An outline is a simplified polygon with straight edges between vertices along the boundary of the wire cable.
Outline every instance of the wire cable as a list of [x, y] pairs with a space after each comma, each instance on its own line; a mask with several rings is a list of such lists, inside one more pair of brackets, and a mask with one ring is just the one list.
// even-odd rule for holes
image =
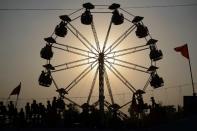
[[127, 7], [123, 7], [124, 9], [128, 9], [141, 8], [162, 8], [175, 7], [184, 7], [193, 6], [197, 6], [197, 3], [193, 3], [191, 4], [181, 4], [167, 5], [154, 5], [140, 6], [135, 6]]
[[[71, 11], [78, 10], [80, 9], [70, 8], [44, 8], [46, 9], [42, 8], [0, 8], [0, 11]], [[176, 7], [184, 7], [197, 6], [197, 3], [187, 3], [189, 4], [185, 3], [187, 4], [180, 4], [164, 5], [154, 5], [138, 6], [132, 6], [122, 7], [122, 9], [130, 9], [145, 8], [161, 8]], [[108, 9], [106, 8], [95, 8], [98, 9]]]

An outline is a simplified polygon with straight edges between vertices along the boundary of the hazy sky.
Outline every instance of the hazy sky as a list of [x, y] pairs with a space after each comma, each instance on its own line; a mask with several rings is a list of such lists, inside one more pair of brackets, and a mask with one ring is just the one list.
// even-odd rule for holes
[[[0, 75], [0, 98], [7, 98], [10, 92], [22, 81], [22, 86], [20, 98], [24, 99], [39, 98], [50, 98], [56, 95], [54, 84], [49, 88], [39, 86], [38, 82], [38, 78], [45, 60], [40, 58], [40, 51], [45, 43], [43, 38], [50, 36], [56, 26], [60, 21], [58, 17], [60, 15], [71, 13], [73, 11], [24, 11], [0, 10], [0, 27], [1, 31], [0, 40], [0, 58], [1, 62]], [[181, 95], [192, 95], [192, 89], [190, 85], [186, 85], [182, 87], [177, 87], [177, 85], [189, 84], [191, 83], [189, 71], [188, 60], [177, 53], [172, 48], [188, 43], [193, 73], [194, 81], [196, 83], [197, 75], [197, 64], [196, 55], [197, 43], [196, 39], [197, 29], [196, 25], [197, 19], [197, 6], [189, 6], [187, 7], [148, 8], [139, 8], [125, 9], [133, 14], [145, 17], [143, 23], [147, 25], [152, 36], [154, 38], [159, 40], [158, 47], [163, 51], [164, 57], [161, 61], [158, 62], [159, 69], [158, 73], [165, 80], [165, 86], [160, 89], [153, 90], [150, 86], [148, 87], [147, 96], [155, 96], [157, 101], [167, 104], [174, 104], [181, 103]], [[196, 0], [82, 0], [16, 0], [0, 0], [0, 9], [27, 8], [39, 8], [43, 9], [50, 8], [60, 8], [79, 9], [84, 2], [91, 2], [94, 4], [108, 5], [116, 2], [120, 4], [122, 8], [126, 7], [141, 6], [187, 4], [196, 3]], [[111, 74], [109, 74], [111, 83], [116, 99], [122, 98], [122, 102], [125, 102], [132, 97], [131, 93], [123, 87], [119, 88], [117, 87], [124, 86]], [[95, 20], [95, 24], [98, 28], [98, 34], [102, 44], [111, 16], [109, 15], [98, 14], [94, 16]], [[66, 86], [83, 69], [76, 69], [62, 72], [54, 76], [59, 86]], [[82, 97], [87, 95], [89, 91], [91, 81], [95, 70], [91, 74], [74, 89], [70, 96], [78, 96]], [[128, 70], [118, 68], [129, 80], [131, 79], [137, 87], [143, 86], [146, 80], [146, 76], [141, 75], [134, 72], [128, 73]], [[57, 64], [66, 62], [77, 59], [78, 57], [60, 51], [54, 50], [55, 53], [53, 63]], [[127, 58], [128, 61], [132, 60], [143, 65], [149, 65], [150, 63], [147, 58], [148, 58], [149, 52], [139, 54]], [[111, 37], [108, 44], [121, 33], [121, 29], [125, 30], [128, 25], [122, 27], [114, 27]], [[78, 46], [79, 41], [71, 35], [69, 33], [67, 40], [59, 40], [68, 44]], [[82, 26], [80, 22], [76, 20], [73, 24], [87, 36], [88, 36], [87, 28]], [[127, 41], [124, 47], [131, 47]], [[98, 90], [98, 81], [95, 90]], [[80, 45], [79, 48], [85, 48]], [[117, 95], [123, 93], [125, 95]], [[93, 94], [96, 95], [97, 91]]]

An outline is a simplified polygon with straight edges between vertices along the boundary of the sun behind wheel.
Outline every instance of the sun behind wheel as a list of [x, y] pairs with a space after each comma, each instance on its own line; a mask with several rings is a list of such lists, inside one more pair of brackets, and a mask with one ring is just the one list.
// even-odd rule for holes
[[[148, 28], [142, 23], [143, 17], [139, 16], [135, 16], [120, 7], [120, 5], [115, 3], [106, 8], [108, 6], [103, 6], [108, 11], [99, 11], [95, 12], [92, 10], [99, 10], [100, 5], [94, 5], [90, 3], [83, 4], [83, 8], [75, 11], [69, 15], [60, 15], [61, 22], [56, 26], [54, 31], [50, 37], [44, 38], [46, 45], [42, 49], [40, 53], [41, 57], [47, 61], [43, 67], [46, 68], [42, 72], [39, 78], [39, 84], [42, 86], [49, 87], [53, 83], [55, 86], [60, 97], [59, 99], [65, 99], [76, 105], [80, 106], [85, 111], [91, 111], [93, 107], [99, 106], [100, 112], [104, 112], [104, 106], [106, 106], [110, 111], [115, 112], [120, 112], [118, 113], [122, 118], [126, 117], [124, 113], [119, 110], [127, 105], [131, 103], [136, 112], [142, 112], [143, 109], [147, 108], [142, 96], [149, 84], [154, 88], [158, 88], [163, 86], [163, 80], [157, 73], [158, 68], [155, 63], [160, 60], [163, 56], [162, 51], [158, 49], [156, 44], [157, 40], [153, 39], [150, 34]], [[65, 95], [70, 93], [68, 92], [72, 89], [82, 80], [86, 77], [88, 73], [92, 72], [95, 67], [96, 71], [92, 79], [93, 79], [91, 84], [89, 93], [87, 97], [87, 100], [84, 104], [80, 105], [72, 100]], [[111, 84], [109, 78], [110, 78], [107, 72], [109, 72], [115, 76], [121, 83], [133, 93], [133, 99], [126, 103], [121, 106], [114, 101], [114, 97], [112, 93]], [[66, 70], [83, 67], [81, 66], [87, 66], [73, 81], [63, 88], [59, 88], [59, 87], [51, 74]], [[117, 67], [120, 67], [135, 71], [144, 73], [145, 75], [149, 75], [148, 81], [144, 80], [145, 84], [142, 89], [136, 88], [131, 83], [121, 72]], [[111, 18], [104, 41], [101, 47], [101, 41], [99, 41], [98, 36], [94, 22], [94, 18], [99, 14], [111, 14]], [[75, 60], [61, 64], [56, 65], [51, 63], [51, 59], [53, 58], [53, 50], [64, 51], [68, 53], [78, 55], [82, 59]], [[150, 65], [147, 67], [139, 64], [133, 63], [128, 59], [126, 60], [120, 58], [136, 53], [141, 52], [146, 50], [150, 50], [149, 53]], [[116, 48], [123, 43], [123, 41], [135, 30], [135, 37], [141, 40], [145, 40], [145, 44], [141, 44], [140, 42], [138, 46], [129, 47], [122, 49]], [[90, 26], [93, 34], [94, 43], [90, 42], [90, 40], [74, 26], [73, 21], [77, 21], [75, 20], [80, 19], [81, 25]], [[121, 26], [126, 22], [129, 28], [125, 31], [118, 37], [114, 41], [114, 42], [107, 46], [110, 35], [111, 33], [112, 27]], [[82, 44], [77, 47], [72, 45], [59, 43], [59, 38], [65, 38], [68, 33], [72, 33], [75, 38], [79, 40], [80, 44]], [[90, 104], [90, 100], [97, 80], [98, 75], [98, 85], [99, 89], [98, 100]], [[106, 85], [106, 90], [108, 90], [111, 102], [108, 102], [105, 98], [104, 90]], [[73, 14], [80, 14], [79, 16], [73, 18]], [[123, 13], [127, 14], [127, 18], [124, 14]], [[85, 48], [81, 48], [82, 45]]]

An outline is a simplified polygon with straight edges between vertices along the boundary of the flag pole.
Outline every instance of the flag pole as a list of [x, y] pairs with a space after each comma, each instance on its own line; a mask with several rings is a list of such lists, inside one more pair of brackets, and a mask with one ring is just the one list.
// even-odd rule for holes
[[177, 52], [179, 52], [185, 57], [189, 60], [189, 64], [191, 79], [193, 92], [193, 96], [196, 96], [194, 85], [192, 72], [190, 58], [188, 46], [187, 44], [182, 45], [184, 46], [180, 46], [173, 49]]
[[189, 65], [191, 78], [192, 86], [193, 92], [193, 96], [196, 96], [194, 85], [193, 79], [193, 75], [192, 72], [190, 58], [189, 60]]
[[17, 108], [18, 99], [19, 95], [17, 95], [17, 98], [15, 104], [15, 108]]

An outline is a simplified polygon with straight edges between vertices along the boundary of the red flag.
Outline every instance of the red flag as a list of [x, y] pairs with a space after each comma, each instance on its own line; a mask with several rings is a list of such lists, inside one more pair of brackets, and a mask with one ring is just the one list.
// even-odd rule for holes
[[10, 96], [13, 95], [19, 95], [21, 87], [21, 82], [17, 87], [13, 89], [10, 95]]
[[173, 49], [177, 52], [180, 52], [182, 55], [188, 59], [189, 59], [189, 53], [187, 44], [182, 45], [184, 46], [180, 46]]

